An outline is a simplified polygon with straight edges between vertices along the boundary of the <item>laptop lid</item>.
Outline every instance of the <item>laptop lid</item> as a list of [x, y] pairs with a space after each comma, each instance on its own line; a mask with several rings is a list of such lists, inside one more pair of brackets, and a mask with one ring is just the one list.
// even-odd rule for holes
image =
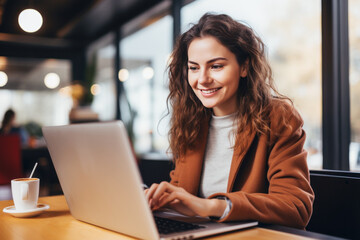
[[114, 122], [83, 124], [79, 124], [64, 126], [44, 127], [43, 132], [54, 166], [71, 213], [76, 219], [139, 238], [144, 239], [160, 239], [151, 212], [144, 196], [141, 179], [123, 123], [118, 121]]
[[153, 216], [144, 195], [141, 178], [124, 125], [121, 121], [111, 122], [79, 124], [63, 126], [43, 127], [43, 133], [57, 174], [71, 213], [76, 219], [142, 239], [160, 239], [196, 238], [249, 227], [257, 225], [255, 221], [231, 223], [216, 223], [200, 217], [191, 218], [171, 212], [161, 212], [154, 214], [162, 217], [200, 224], [202, 228], [181, 233], [163, 234], [159, 235]]

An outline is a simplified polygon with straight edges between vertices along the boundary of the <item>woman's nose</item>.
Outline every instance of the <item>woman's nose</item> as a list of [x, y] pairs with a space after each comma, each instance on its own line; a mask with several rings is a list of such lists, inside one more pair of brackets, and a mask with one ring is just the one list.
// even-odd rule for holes
[[211, 82], [211, 78], [207, 71], [206, 70], [202, 70], [200, 73], [198, 82], [201, 84], [211, 83], [209, 82]]

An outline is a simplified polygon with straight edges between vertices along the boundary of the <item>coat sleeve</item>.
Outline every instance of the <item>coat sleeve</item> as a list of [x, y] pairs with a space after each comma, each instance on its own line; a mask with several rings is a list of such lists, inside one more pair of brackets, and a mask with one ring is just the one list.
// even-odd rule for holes
[[314, 194], [309, 182], [309, 172], [306, 161], [307, 153], [303, 148], [306, 136], [302, 128], [303, 122], [300, 116], [294, 109], [289, 110], [290, 114], [288, 117], [290, 125], [286, 126], [279, 121], [271, 124], [271, 128], [276, 134], [271, 134], [270, 141], [272, 143], [269, 150], [267, 179], [269, 183], [268, 193], [249, 193], [241, 191], [228, 193], [221, 193], [213, 194], [210, 198], [221, 196], [226, 196], [232, 201], [232, 207], [228, 215], [219, 222], [246, 220], [256, 220], [265, 223], [277, 224], [299, 228], [305, 228], [309, 220], [312, 213], [312, 206], [314, 198]]

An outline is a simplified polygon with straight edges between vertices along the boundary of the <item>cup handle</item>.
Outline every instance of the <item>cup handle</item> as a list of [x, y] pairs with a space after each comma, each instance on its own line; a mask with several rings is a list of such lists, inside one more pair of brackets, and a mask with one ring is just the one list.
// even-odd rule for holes
[[21, 199], [24, 200], [28, 200], [29, 186], [28, 184], [22, 184], [21, 187]]

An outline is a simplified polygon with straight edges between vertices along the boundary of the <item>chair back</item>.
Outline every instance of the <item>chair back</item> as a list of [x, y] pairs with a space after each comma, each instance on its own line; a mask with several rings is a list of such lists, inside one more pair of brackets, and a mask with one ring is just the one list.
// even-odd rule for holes
[[174, 166], [173, 162], [171, 160], [159, 155], [159, 156], [154, 157], [142, 156], [139, 157], [139, 168], [142, 178], [143, 182], [149, 186], [149, 187], [154, 183], [159, 183], [163, 181], [170, 181], [170, 171], [173, 170]]
[[22, 172], [21, 153], [21, 149], [20, 136], [15, 134], [11, 135], [0, 135], [0, 185], [7, 184], [11, 184], [11, 179], [18, 178], [23, 176]]
[[354, 239], [358, 239], [360, 235], [360, 173], [336, 171], [325, 171], [310, 171], [310, 177], [311, 185], [315, 193], [315, 197], [313, 214], [306, 229], [310, 231], [331, 235], [344, 238]]

